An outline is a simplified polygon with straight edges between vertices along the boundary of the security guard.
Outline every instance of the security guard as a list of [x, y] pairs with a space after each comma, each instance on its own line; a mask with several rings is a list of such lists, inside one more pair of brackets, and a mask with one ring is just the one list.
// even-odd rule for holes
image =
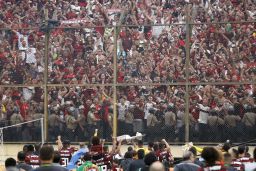
[[68, 113], [65, 117], [66, 127], [67, 125], [66, 133], [66, 137], [67, 135], [68, 140], [73, 141], [71, 140], [75, 140], [75, 136], [77, 135], [76, 130], [76, 129], [78, 125], [78, 119], [77, 121], [73, 115], [73, 111], [75, 110], [71, 109], [74, 107], [70, 107], [68, 111]]
[[[23, 122], [24, 120], [20, 113], [13, 113], [10, 118], [11, 124], [12, 125], [18, 124]], [[20, 140], [22, 133], [22, 127], [23, 126], [19, 125], [10, 129], [12, 129], [11, 133], [12, 131], [13, 135], [12, 133], [13, 137], [12, 135], [13, 138], [11, 139], [16, 138], [18, 138], [14, 140]]]
[[149, 142], [153, 142], [154, 141], [154, 137], [156, 137], [157, 133], [158, 128], [157, 130], [156, 127], [155, 127], [158, 122], [159, 124], [159, 122], [156, 117], [155, 114], [155, 110], [151, 108], [150, 110], [149, 108], [149, 115], [147, 117], [147, 130], [148, 140]]

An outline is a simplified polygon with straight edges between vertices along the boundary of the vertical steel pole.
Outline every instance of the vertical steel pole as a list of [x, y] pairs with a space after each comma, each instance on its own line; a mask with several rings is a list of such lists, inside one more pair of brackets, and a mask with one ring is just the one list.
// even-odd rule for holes
[[114, 47], [115, 45], [114, 52], [113, 66], [114, 68], [114, 77], [113, 82], [114, 80], [113, 85], [114, 83], [113, 92], [113, 137], [117, 137], [117, 105], [116, 107], [117, 103], [117, 86], [116, 88], [117, 84], [117, 27], [114, 27]]
[[50, 31], [48, 29], [48, 11], [46, 8], [45, 15], [46, 13], [45, 17], [47, 30], [45, 37], [45, 46], [44, 63], [45, 61], [44, 66], [45, 70], [44, 71], [44, 131], [44, 140], [48, 140], [48, 91], [47, 87], [48, 81], [48, 66], [49, 50], [49, 43]]
[[186, 91], [185, 98], [185, 141], [188, 142], [189, 140], [189, 85], [188, 87], [189, 79], [189, 75], [190, 55], [190, 16], [189, 18], [190, 14], [189, 5], [187, 5], [186, 8], [186, 41], [185, 39], [186, 45], [185, 44], [186, 54], [185, 70], [186, 78], [186, 88], [185, 86]]
[[42, 118], [40, 119], [41, 127], [41, 141], [43, 145], [44, 143], [44, 119]]

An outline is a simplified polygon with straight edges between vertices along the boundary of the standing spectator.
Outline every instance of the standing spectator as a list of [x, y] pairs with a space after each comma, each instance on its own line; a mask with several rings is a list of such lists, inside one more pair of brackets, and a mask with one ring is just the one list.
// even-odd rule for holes
[[48, 128], [49, 134], [49, 138], [51, 141], [55, 140], [55, 139], [59, 134], [60, 136], [60, 124], [63, 123], [64, 123], [61, 119], [59, 115], [57, 115], [55, 111], [51, 111], [53, 112], [50, 112], [50, 114], [48, 118], [49, 127]]
[[208, 121], [208, 117], [210, 108], [208, 105], [208, 99], [203, 99], [203, 104], [198, 104], [199, 110], [200, 110], [199, 115], [199, 120], [198, 118], [199, 126], [199, 140], [202, 141], [206, 141], [207, 139], [207, 132], [208, 128], [207, 125]]
[[234, 141], [238, 140], [237, 139], [236, 135], [237, 127], [236, 127], [241, 120], [240, 116], [236, 115], [231, 112], [229, 112], [228, 115], [226, 115], [224, 119], [225, 125], [227, 125], [226, 136], [227, 137], [231, 140]]
[[253, 153], [253, 162], [251, 163], [246, 163], [245, 165], [245, 169], [246, 171], [249, 170], [253, 170], [254, 169], [255, 171], [256, 167], [256, 148], [254, 148]]
[[5, 165], [6, 171], [19, 171], [19, 170], [16, 166], [16, 160], [12, 158], [7, 158], [5, 161]]
[[164, 126], [164, 130], [163, 130], [165, 133], [165, 139], [170, 142], [172, 142], [175, 138], [175, 129], [176, 121], [176, 117], [173, 111], [173, 108], [169, 106], [167, 109], [167, 110], [164, 115], [164, 121], [165, 125]]
[[91, 137], [93, 136], [94, 132], [97, 127], [97, 123], [99, 119], [97, 117], [96, 119], [95, 112], [96, 109], [94, 104], [93, 103], [90, 107], [90, 111], [88, 113], [87, 120], [88, 128], [87, 126], [88, 132], [88, 136]]
[[150, 142], [154, 142], [157, 134], [161, 132], [157, 132], [158, 128], [157, 130], [157, 125], [159, 122], [156, 117], [155, 114], [156, 111], [152, 108], [150, 109], [149, 109], [148, 113], [149, 111], [149, 113], [147, 117], [147, 131], [148, 141]]
[[192, 171], [198, 171], [200, 167], [201, 166], [199, 166], [195, 164], [194, 165], [195, 157], [192, 152], [189, 151], [185, 151], [183, 155], [183, 162], [179, 164], [178, 164], [174, 167], [174, 171], [185, 171], [189, 170]]
[[141, 108], [140, 105], [136, 103], [134, 108], [133, 111], [134, 122], [133, 123], [133, 131], [134, 133], [138, 132], [142, 132], [144, 131], [143, 127], [144, 128], [143, 124], [144, 118], [144, 114], [142, 106]]
[[141, 149], [137, 151], [138, 159], [134, 160], [135, 161], [132, 161], [128, 167], [128, 171], [133, 171], [141, 169], [145, 166], [144, 160], [143, 159], [145, 155], [145, 151], [142, 149]]
[[249, 138], [253, 135], [255, 135], [254, 128], [255, 130], [256, 114], [256, 113], [248, 112], [246, 113], [245, 113], [242, 119], [242, 123], [244, 124], [245, 128], [245, 134], [244, 134], [246, 138], [247, 139], [251, 139]]
[[[15, 125], [23, 122], [23, 119], [20, 113], [14, 113], [11, 115], [10, 122], [11, 120], [11, 125]], [[13, 137], [21, 137], [22, 130], [22, 126], [21, 125], [17, 125], [19, 126], [14, 126], [16, 127], [12, 128], [13, 132]], [[20, 138], [17, 139], [20, 140]]]
[[[144, 160], [145, 166], [140, 170], [143, 171], [149, 171], [150, 166], [155, 162], [157, 161], [157, 157], [154, 152], [149, 152], [149, 153], [145, 155]], [[163, 167], [164, 169], [164, 166]]]
[[65, 168], [60, 166], [56, 166], [52, 165], [54, 157], [54, 151], [53, 147], [49, 145], [46, 145], [42, 147], [40, 151], [40, 160], [41, 162], [40, 167], [36, 168], [35, 171], [47, 171], [45, 170], [50, 171], [69, 171]]
[[127, 151], [124, 156], [124, 160], [121, 161], [120, 165], [123, 170], [124, 171], [128, 171], [128, 168], [130, 164], [133, 160], [133, 153], [129, 151]]
[[217, 142], [222, 140], [222, 128], [224, 124], [224, 120], [218, 116], [217, 117], [217, 112], [212, 112], [208, 117], [209, 132], [212, 136], [213, 134], [214, 139], [213, 141], [217, 141]]
[[22, 151], [21, 151], [19, 152], [18, 153], [17, 157], [18, 161], [16, 166], [18, 169], [22, 169], [26, 171], [32, 171], [33, 167], [32, 169], [31, 165], [26, 164], [25, 161], [26, 156], [24, 152]]
[[86, 131], [86, 119], [84, 115], [84, 106], [82, 105], [80, 106], [79, 107], [78, 116], [77, 121], [78, 119], [78, 125], [77, 129], [78, 141], [84, 141], [86, 136], [88, 136]]
[[126, 103], [125, 105], [125, 101], [122, 97], [120, 100], [120, 103], [118, 103], [118, 125], [119, 131], [120, 129], [119, 135], [121, 135], [125, 134], [126, 131], [124, 130], [126, 130], [125, 127], [126, 129], [125, 124], [125, 117], [127, 113], [127, 112], [129, 105], [128, 107]]
[[167, 169], [165, 169], [163, 164], [161, 162], [157, 162], [157, 161], [153, 163], [152, 163], [149, 168], [149, 171], [164, 171]]
[[199, 169], [199, 171], [210, 170], [215, 169], [213, 170], [220, 171], [226, 171], [226, 170], [220, 163], [220, 157], [221, 157], [219, 152], [213, 147], [205, 147], [202, 152], [201, 155], [202, 157], [205, 161], [206, 165], [203, 167]]
[[125, 125], [126, 131], [128, 135], [132, 135], [133, 133], [133, 124], [134, 118], [133, 113], [134, 107], [129, 106], [131, 107], [127, 110], [125, 117]]
[[75, 107], [71, 107], [68, 109], [68, 113], [65, 117], [65, 121], [67, 126], [66, 133], [66, 135], [69, 140], [75, 140], [76, 134], [77, 136], [76, 130], [78, 121], [77, 121], [73, 115], [74, 115], [73, 111], [74, 112], [73, 108]]

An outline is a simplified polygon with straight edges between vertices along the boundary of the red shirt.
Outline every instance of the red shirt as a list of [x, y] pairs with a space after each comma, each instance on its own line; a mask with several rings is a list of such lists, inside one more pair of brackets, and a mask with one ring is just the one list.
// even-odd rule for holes
[[30, 165], [33, 167], [31, 168], [36, 168], [40, 166], [40, 160], [38, 155], [32, 154], [31, 155], [27, 155], [25, 159], [25, 163]]

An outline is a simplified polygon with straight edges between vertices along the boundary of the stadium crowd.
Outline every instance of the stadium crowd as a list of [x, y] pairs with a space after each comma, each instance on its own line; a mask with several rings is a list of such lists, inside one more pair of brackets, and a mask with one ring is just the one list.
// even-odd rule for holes
[[[228, 138], [234, 142], [247, 141], [255, 136], [256, 107], [255, 104], [255, 88], [250, 85], [231, 86], [233, 85], [217, 86], [208, 85], [206, 86], [191, 86], [189, 92], [189, 138], [191, 141], [212, 142], [221, 142]], [[117, 129], [118, 135], [128, 134], [133, 136], [137, 131], [146, 135], [145, 140], [150, 141], [164, 138], [169, 142], [183, 142], [185, 139], [185, 127], [186, 119], [185, 110], [186, 106], [185, 101], [185, 86], [155, 86], [151, 87], [141, 86], [127, 86], [117, 88]], [[54, 141], [56, 136], [61, 135], [67, 139], [71, 139], [75, 141], [81, 141], [92, 136], [95, 129], [98, 129], [101, 136], [108, 141], [111, 141], [112, 130], [113, 126], [113, 87], [95, 87], [49, 87], [48, 92], [48, 133], [50, 141]], [[39, 119], [44, 117], [44, 93], [42, 88], [38, 87], [25, 87], [23, 88], [1, 88], [1, 127], [6, 126], [13, 125], [32, 120]], [[4, 141], [22, 141], [40, 140], [41, 128], [40, 120], [35, 122], [10, 128], [4, 129]], [[11, 136], [13, 135], [23, 135], [21, 136]]]
[[[45, 53], [46, 32], [50, 31], [45, 26], [48, 19], [51, 30], [49, 43], [48, 82], [60, 84], [113, 83], [113, 52], [115, 52], [115, 34], [113, 26], [122, 24], [131, 25], [126, 27], [122, 26], [117, 29], [118, 83], [159, 83], [182, 82], [186, 81], [185, 67], [186, 47], [185, 38], [189, 35], [190, 58], [189, 77], [191, 82], [207, 81], [206, 82], [250, 81], [254, 80], [255, 61], [254, 63], [256, 34], [254, 22], [244, 23], [210, 24], [211, 22], [230, 21], [253, 21], [255, 17], [255, 4], [253, 0], [240, 1], [236, 0], [221, 1], [207, 0], [203, 1], [195, 0], [191, 1], [181, 0], [174, 1], [166, 0], [159, 0], [149, 1], [145, 0], [129, 1], [94, 0], [94, 1], [79, 0], [65, 1], [67, 0], [45, 1], [28, 0], [22, 1], [0, 1], [1, 15], [1, 28], [8, 28], [1, 30], [0, 62], [1, 76], [1, 84], [39, 84], [44, 82], [45, 61], [43, 57]], [[195, 23], [188, 30], [185, 24], [187, 12], [189, 15], [189, 19]], [[54, 26], [60, 26], [60, 28], [53, 29]], [[169, 25], [174, 23], [179, 25]]]
[[[6, 171], [72, 171], [100, 171], [154, 171], [167, 171], [171, 170], [178, 171], [185, 171], [189, 170], [194, 171], [207, 171], [211, 170], [218, 171], [254, 171], [256, 168], [256, 147], [253, 151], [253, 156], [248, 151], [248, 146], [242, 145], [238, 146], [238, 148], [232, 147], [229, 141], [226, 142], [215, 147], [207, 147], [201, 148], [190, 143], [183, 146], [183, 154], [182, 159], [178, 159], [174, 160], [170, 145], [164, 139], [158, 142], [152, 142], [147, 145], [143, 145], [143, 141], [139, 139], [138, 140], [124, 139], [113, 138], [113, 142], [112, 149], [103, 143], [106, 143], [98, 137], [96, 133], [91, 139], [90, 144], [80, 143], [79, 149], [71, 146], [69, 140], [62, 141], [59, 135], [56, 142], [57, 144], [57, 150], [52, 145], [47, 143], [43, 144], [37, 144], [33, 145], [29, 144], [24, 146], [22, 151], [18, 152], [17, 157], [17, 161], [13, 158], [7, 158], [5, 161], [5, 165]], [[134, 146], [129, 146], [126, 152], [122, 153], [120, 149], [125, 142], [132, 142]]]

